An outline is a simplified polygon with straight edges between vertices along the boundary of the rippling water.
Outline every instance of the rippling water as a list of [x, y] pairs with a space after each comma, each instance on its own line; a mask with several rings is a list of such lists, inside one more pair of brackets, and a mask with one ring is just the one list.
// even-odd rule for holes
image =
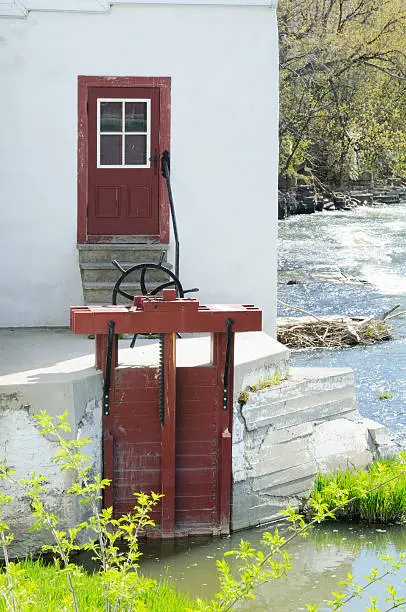
[[[271, 582], [256, 589], [256, 599], [236, 608], [261, 612], [294, 612], [306, 610], [306, 604], [318, 603], [320, 612], [331, 610], [327, 603], [333, 591], [342, 590], [337, 584], [351, 573], [360, 584], [365, 584], [364, 576], [374, 568], [384, 569], [384, 564], [378, 555], [383, 554], [392, 555], [396, 558], [406, 549], [406, 530], [398, 525], [382, 528], [367, 525], [331, 523], [319, 526], [306, 540], [298, 538], [290, 543], [288, 549], [292, 565], [284, 580]], [[260, 542], [264, 528], [256, 528], [232, 534], [230, 538], [195, 538], [163, 542], [151, 542], [145, 548], [141, 563], [141, 571], [157, 579], [166, 578], [174, 582], [179, 589], [192, 595], [210, 599], [219, 589], [215, 560], [220, 559], [226, 551], [237, 548], [242, 537], [254, 546], [262, 547]], [[387, 594], [384, 584], [379, 583], [364, 593], [363, 599], [356, 599], [344, 607], [349, 612], [363, 612], [371, 596], [377, 595], [384, 611], [388, 606], [383, 601]], [[398, 596], [405, 596], [404, 571], [387, 579], [398, 591]], [[232, 562], [232, 557], [227, 557], [228, 562]], [[285, 527], [279, 526], [283, 534]], [[269, 529], [274, 530], [275, 524]]]
[[[406, 201], [401, 204], [385, 207], [361, 207], [351, 212], [336, 212], [297, 216], [279, 223], [279, 272], [278, 295], [281, 300], [316, 314], [381, 314], [398, 304], [401, 310], [406, 310]], [[393, 432], [398, 442], [404, 446], [406, 439], [406, 315], [392, 319], [394, 340], [365, 347], [300, 351], [292, 351], [292, 365], [347, 366], [354, 368], [358, 403], [362, 414], [386, 424]], [[379, 394], [382, 390], [394, 395], [391, 400], [379, 400]], [[279, 315], [296, 316], [294, 311], [280, 307]], [[286, 285], [287, 281], [292, 278], [300, 280], [300, 284]]]

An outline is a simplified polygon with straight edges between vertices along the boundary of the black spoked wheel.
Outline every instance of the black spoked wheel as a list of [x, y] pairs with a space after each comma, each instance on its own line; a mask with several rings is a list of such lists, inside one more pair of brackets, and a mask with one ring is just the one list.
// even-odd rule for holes
[[[131, 294], [127, 291], [123, 290], [121, 286], [131, 274], [140, 270], [140, 278], [139, 280], [141, 293], [145, 296], [154, 296], [159, 294], [165, 288], [176, 288], [177, 297], [184, 298], [185, 291], [180, 281], [172, 271], [161, 263], [143, 263], [137, 264], [125, 270], [117, 261], [113, 260], [113, 264], [122, 272], [113, 289], [112, 298], [112, 304], [116, 306], [118, 294], [133, 302], [136, 294]], [[146, 283], [148, 276], [148, 272], [153, 270], [159, 270], [168, 277], [168, 280], [155, 287], [149, 292]]]

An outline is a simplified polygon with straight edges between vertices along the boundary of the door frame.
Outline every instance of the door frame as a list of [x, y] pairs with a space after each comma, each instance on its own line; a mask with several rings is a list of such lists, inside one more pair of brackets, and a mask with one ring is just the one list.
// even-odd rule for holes
[[[170, 123], [171, 101], [171, 77], [129, 77], [89, 76], [79, 75], [78, 80], [78, 152], [77, 159], [78, 163], [77, 172], [77, 244], [96, 243], [114, 243], [123, 242], [119, 235], [89, 236], [87, 230], [88, 168], [88, 91], [90, 87], [140, 87], [159, 88], [160, 92], [160, 153], [166, 150], [170, 151]], [[170, 210], [166, 182], [160, 172], [159, 187], [159, 234], [144, 236], [125, 236], [125, 242], [136, 243], [160, 243], [165, 244], [169, 243], [169, 218]]]

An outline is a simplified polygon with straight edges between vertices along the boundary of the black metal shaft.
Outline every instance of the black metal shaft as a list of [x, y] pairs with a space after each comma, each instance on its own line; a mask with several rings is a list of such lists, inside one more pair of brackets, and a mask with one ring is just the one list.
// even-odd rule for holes
[[110, 392], [111, 378], [112, 358], [114, 335], [115, 322], [111, 320], [107, 325], [108, 330], [107, 337], [107, 348], [106, 361], [104, 381], [103, 400], [103, 411], [104, 415], [109, 415], [110, 407]]
[[175, 274], [179, 279], [179, 251], [180, 249], [177, 223], [172, 191], [170, 177], [170, 157], [169, 153], [166, 149], [162, 155], [162, 174], [166, 181], [170, 206], [172, 222], [173, 231], [175, 243]]
[[159, 340], [159, 382], [160, 386], [159, 389], [159, 416], [161, 424], [164, 425], [165, 407], [165, 364], [164, 360], [165, 356], [165, 335], [160, 333]]
[[232, 333], [232, 329], [234, 321], [229, 317], [226, 322], [227, 328], [227, 339], [225, 360], [225, 364], [223, 382], [223, 410], [227, 410], [228, 394], [228, 382], [230, 366], [231, 352]]

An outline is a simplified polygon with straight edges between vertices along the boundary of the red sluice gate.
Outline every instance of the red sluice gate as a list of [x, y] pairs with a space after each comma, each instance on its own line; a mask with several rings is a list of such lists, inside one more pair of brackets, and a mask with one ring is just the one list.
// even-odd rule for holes
[[[260, 331], [262, 327], [262, 311], [252, 305], [202, 305], [194, 298], [177, 299], [175, 289], [165, 289], [162, 297], [136, 297], [133, 306], [92, 306], [71, 308], [71, 328], [75, 334], [94, 334], [96, 338], [96, 367], [103, 370], [104, 380], [103, 403], [103, 477], [111, 480], [111, 486], [105, 490], [104, 506], [113, 506], [115, 517], [130, 512], [135, 504], [134, 491], [163, 493], [163, 497], [152, 513], [157, 528], [151, 530], [150, 536], [163, 538], [201, 534], [228, 534], [230, 529], [234, 346], [234, 332]], [[118, 334], [153, 334], [159, 334], [160, 360], [158, 367], [118, 366]], [[187, 367], [176, 367], [176, 334], [209, 332], [211, 336], [211, 360], [210, 364]]]

